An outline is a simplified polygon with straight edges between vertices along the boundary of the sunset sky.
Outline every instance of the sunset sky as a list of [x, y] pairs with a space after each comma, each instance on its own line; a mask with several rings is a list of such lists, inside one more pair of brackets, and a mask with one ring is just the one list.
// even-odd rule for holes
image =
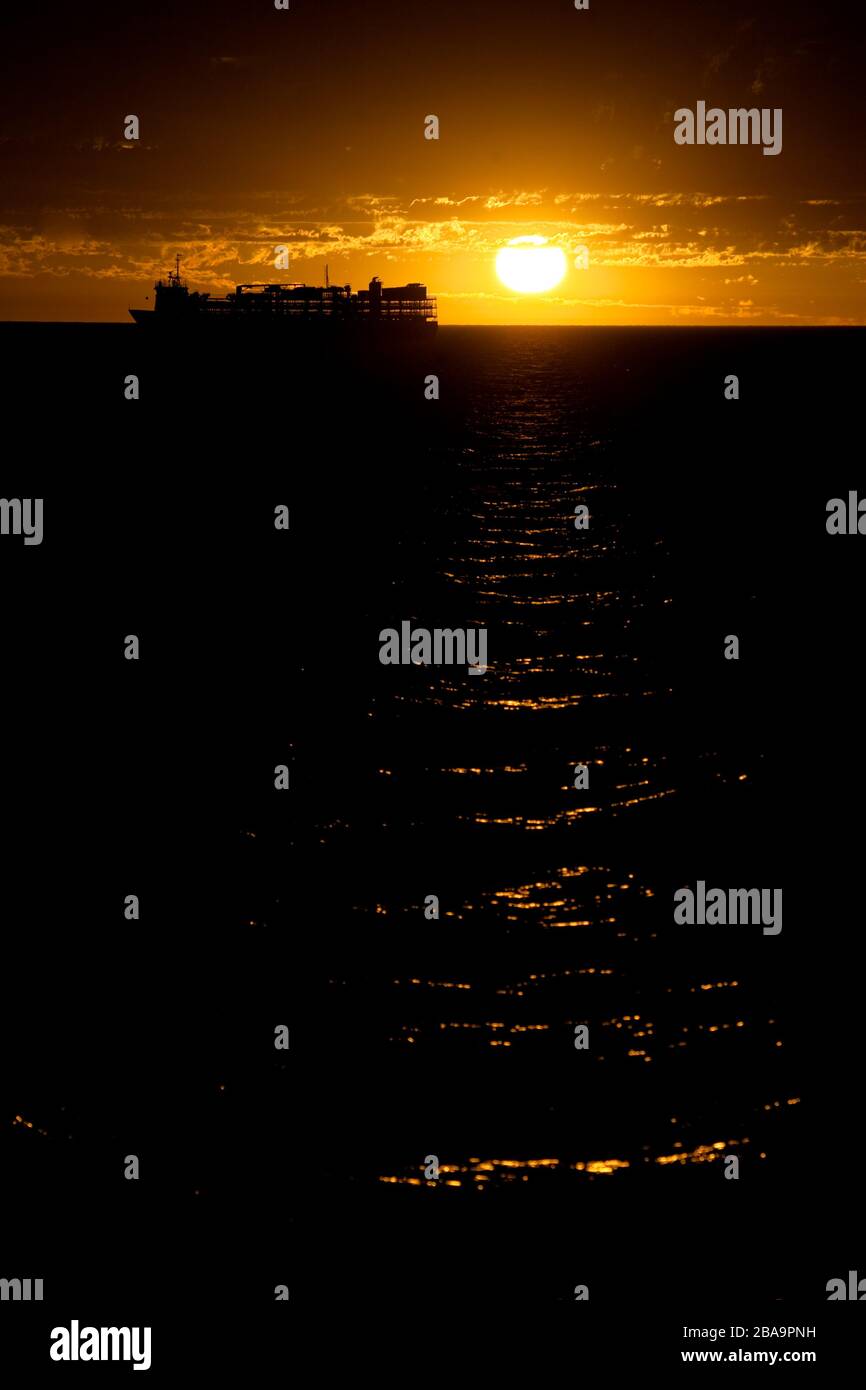
[[[829, 4], [595, 0], [581, 13], [570, 0], [293, 0], [287, 12], [267, 0], [130, 4], [34, 4], [3, 14], [0, 101], [0, 318], [124, 321], [180, 251], [190, 287], [222, 294], [241, 281], [283, 279], [322, 283], [326, 261], [333, 281], [364, 287], [374, 273], [390, 285], [421, 279], [438, 298], [441, 323], [796, 325], [866, 323], [866, 211], [863, 26], [855, 7]], [[773, 158], [756, 146], [677, 146], [672, 113], [700, 100], [711, 106], [783, 109], [783, 149]], [[569, 273], [549, 294], [516, 295], [494, 273], [494, 255], [510, 238], [539, 235], [567, 252]], [[124, 141], [124, 118], [140, 119], [140, 141]], [[439, 116], [440, 139], [424, 140], [424, 117]], [[290, 249], [289, 272], [273, 269], [278, 244]], [[589, 252], [586, 270], [573, 266], [581, 246]]]

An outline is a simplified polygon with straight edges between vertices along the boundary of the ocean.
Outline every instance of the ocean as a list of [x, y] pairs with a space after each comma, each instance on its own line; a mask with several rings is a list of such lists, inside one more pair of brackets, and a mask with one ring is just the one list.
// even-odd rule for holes
[[[32, 549], [6, 537], [10, 743], [5, 827], [14, 1001], [7, 1014], [6, 1146], [17, 1184], [100, 1200], [121, 1151], [147, 1153], [153, 1181], [139, 1200], [155, 1253], [165, 1228], [190, 1232], [215, 1211], [232, 1250], [260, 1241], [301, 1298], [331, 1298], [338, 1270], [353, 1301], [380, 1307], [446, 1298], [451, 1306], [574, 1302], [577, 1286], [607, 1303], [822, 1298], [825, 1280], [850, 1267], [845, 1231], [855, 1119], [851, 1096], [857, 839], [846, 798], [859, 767], [858, 539], [827, 536], [826, 501], [864, 484], [855, 459], [863, 330], [440, 329], [435, 344], [359, 359], [265, 345], [144, 341], [133, 326], [0, 325], [6, 352], [7, 494], [28, 484], [45, 494], [45, 543]], [[700, 880], [710, 887], [784, 889], [784, 927], [676, 925], [673, 893]], [[407, 621], [419, 629], [486, 629], [488, 669], [380, 662], [381, 632]], [[125, 923], [118, 904], [140, 891], [141, 923]], [[123, 662], [122, 640], [141, 634], [142, 661]], [[273, 1052], [275, 1025], [291, 1028], [288, 1053]], [[274, 790], [276, 766], [290, 769], [289, 791]], [[276, 507], [289, 507], [289, 530], [274, 529]]]

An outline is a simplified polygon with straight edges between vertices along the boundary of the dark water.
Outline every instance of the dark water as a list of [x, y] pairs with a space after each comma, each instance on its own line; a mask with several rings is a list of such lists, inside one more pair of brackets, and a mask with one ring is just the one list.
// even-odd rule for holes
[[[16, 367], [6, 379], [6, 414], [20, 435], [4, 488], [46, 495], [46, 541], [40, 549], [3, 548], [17, 602], [6, 626], [12, 661], [9, 754], [17, 799], [7, 804], [8, 912], [24, 924], [8, 950], [15, 1002], [6, 1022], [17, 1060], [4, 1085], [7, 1151], [19, 1185], [40, 1179], [102, 1203], [119, 1152], [146, 1150], [155, 1176], [141, 1210], [190, 1234], [195, 1201], [218, 1212], [233, 1240], [261, 1240], [300, 1296], [329, 1298], [336, 1266], [352, 1269], [353, 1296], [377, 1306], [439, 1288], [455, 1304], [570, 1301], [579, 1282], [600, 1299], [670, 1302], [694, 1278], [704, 1295], [821, 1300], [827, 1278], [854, 1267], [848, 1213], [854, 1178], [852, 1063], [857, 836], [844, 802], [858, 749], [859, 539], [826, 537], [825, 501], [863, 484], [856, 430], [861, 331], [441, 330], [435, 347], [364, 360], [304, 359], [282, 347], [148, 346], [130, 328], [1, 327]], [[710, 886], [784, 888], [784, 929], [675, 927], [673, 891], [701, 878]], [[379, 631], [406, 620], [419, 627], [486, 627], [489, 671], [380, 664]], [[149, 911], [140, 931], [119, 930], [116, 904], [139, 883]], [[143, 631], [148, 659], [136, 667], [117, 659], [118, 635]], [[269, 1042], [276, 1022], [292, 1027], [288, 1061]], [[271, 791], [275, 763], [291, 766], [291, 792]], [[141, 376], [142, 400], [121, 399], [127, 372]], [[288, 536], [271, 525], [277, 503], [292, 508]], [[590, 790], [573, 789], [574, 764], [590, 766]], [[739, 375], [741, 400], [724, 401], [724, 377]], [[722, 659], [727, 634], [740, 636], [740, 661]], [[443, 1165], [438, 1184], [423, 1181], [427, 1154]], [[439, 375], [440, 400], [423, 399], [427, 374]], [[722, 1177], [726, 1155], [740, 1158], [740, 1180]], [[426, 895], [439, 897], [440, 920], [424, 920]], [[590, 507], [589, 530], [572, 526], [577, 504]], [[30, 1011], [36, 996], [54, 1021], [48, 1030]], [[589, 1050], [572, 1045], [577, 1024], [589, 1027]]]

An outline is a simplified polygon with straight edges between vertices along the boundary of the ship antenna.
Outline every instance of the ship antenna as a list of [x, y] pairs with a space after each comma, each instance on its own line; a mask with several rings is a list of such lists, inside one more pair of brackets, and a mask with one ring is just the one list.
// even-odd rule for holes
[[325, 273], [325, 288], [328, 289], [329, 287], [329, 283], [328, 266], [326, 262]]
[[180, 256], [178, 252], [176, 255], [176, 278], [179, 282], [180, 277], [180, 273], [179, 269], [180, 263]]

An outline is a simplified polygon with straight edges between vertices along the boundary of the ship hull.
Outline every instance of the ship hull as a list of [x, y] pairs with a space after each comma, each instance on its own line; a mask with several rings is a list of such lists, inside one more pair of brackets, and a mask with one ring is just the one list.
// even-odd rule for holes
[[129, 309], [135, 323], [162, 334], [211, 333], [229, 332], [254, 335], [273, 333], [308, 340], [315, 337], [327, 340], [364, 340], [371, 337], [382, 340], [428, 339], [438, 328], [437, 321], [417, 320], [377, 320], [367, 317], [356, 320], [348, 320], [262, 313], [163, 315], [153, 310]]

